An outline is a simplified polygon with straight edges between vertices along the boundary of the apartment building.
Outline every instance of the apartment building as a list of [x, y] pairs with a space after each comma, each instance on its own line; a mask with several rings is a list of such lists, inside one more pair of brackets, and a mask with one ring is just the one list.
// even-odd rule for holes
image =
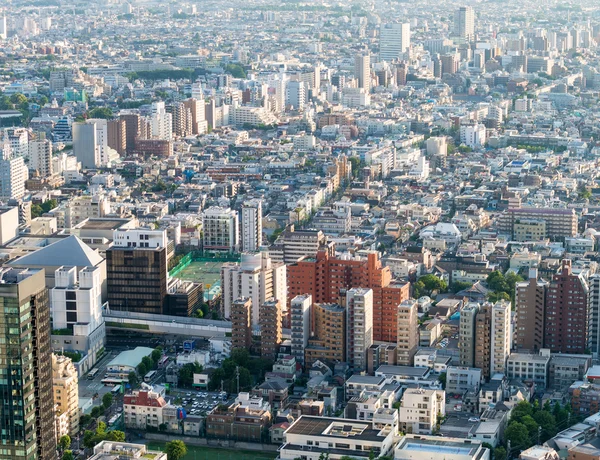
[[468, 304], [461, 310], [459, 328], [459, 343], [460, 365], [464, 367], [475, 367], [475, 343], [476, 331], [475, 327], [476, 323], [476, 318], [479, 311], [479, 304], [472, 302]]
[[230, 316], [232, 333], [231, 344], [231, 349], [242, 348], [248, 349], [251, 344], [252, 335], [251, 322], [252, 300], [249, 298], [239, 298], [232, 303]]
[[202, 212], [203, 240], [203, 249], [211, 251], [238, 252], [239, 248], [239, 230], [238, 215], [237, 211], [227, 208], [215, 207], [211, 207]]
[[413, 364], [413, 359], [418, 347], [419, 336], [418, 327], [418, 302], [413, 299], [407, 299], [398, 305], [397, 309], [397, 352], [398, 356], [397, 361], [397, 365], [402, 365], [409, 366]]
[[54, 401], [57, 418], [65, 413], [67, 419], [66, 432], [56, 433], [57, 441], [63, 435], [76, 436], [79, 431], [79, 421], [80, 417], [79, 402], [78, 379], [77, 371], [71, 359], [61, 355], [52, 354], [52, 378]]
[[310, 317], [312, 304], [312, 296], [308, 294], [306, 295], [300, 295], [293, 298], [290, 303], [291, 333], [291, 353], [295, 358], [296, 362], [304, 364], [304, 351], [308, 343], [310, 337], [311, 329]]
[[305, 367], [310, 368], [315, 361], [322, 360], [334, 363], [339, 362], [346, 362], [346, 308], [338, 304], [316, 303], [313, 306], [313, 336], [309, 339], [308, 344], [305, 350]]
[[367, 351], [373, 342], [373, 292], [371, 289], [359, 288], [352, 288], [345, 292], [342, 303], [346, 305], [346, 325], [347, 329], [346, 334], [346, 346], [348, 363], [355, 372], [361, 372], [367, 369]]
[[498, 220], [498, 231], [509, 235], [515, 239], [515, 225], [519, 225], [521, 221], [544, 221], [546, 233], [543, 237], [554, 238], [561, 238], [572, 237], [577, 234], [577, 225], [578, 219], [576, 211], [572, 209], [536, 208], [523, 208], [519, 207], [506, 209], [500, 216]]
[[537, 269], [532, 267], [529, 271], [529, 277], [527, 281], [517, 283], [515, 289], [515, 309], [516, 323], [515, 348], [519, 350], [536, 352], [544, 347], [544, 333], [546, 301], [546, 296], [548, 285], [546, 281], [539, 279]]
[[259, 321], [261, 341], [261, 357], [265, 359], [272, 360], [276, 359], [279, 346], [282, 340], [282, 325], [281, 304], [278, 299], [269, 299], [261, 305], [259, 316]]
[[463, 394], [470, 391], [478, 391], [481, 384], [481, 369], [464, 367], [448, 366], [446, 374], [446, 387], [445, 389], [448, 394]]
[[262, 236], [262, 200], [248, 200], [242, 205], [240, 226], [241, 226], [240, 235], [241, 233], [241, 250], [244, 252], [254, 252], [259, 250], [263, 243]]
[[419, 388], [409, 388], [404, 392], [400, 402], [399, 415], [399, 429], [405, 433], [420, 434], [431, 434], [436, 428], [440, 417], [445, 416], [445, 392], [442, 390], [435, 390]]
[[338, 257], [333, 256], [327, 251], [318, 251], [316, 258], [306, 258], [288, 266], [288, 297], [292, 298], [298, 295], [311, 294], [315, 303], [326, 303], [339, 302], [341, 291], [356, 287], [369, 288], [373, 290], [373, 340], [395, 343], [397, 339], [398, 311], [398, 305], [409, 298], [409, 283], [403, 284], [393, 283], [389, 267], [383, 267], [378, 252], [369, 252], [366, 257], [345, 255]]
[[492, 306], [491, 313], [491, 324], [490, 339], [491, 343], [490, 358], [490, 375], [505, 372], [506, 361], [510, 354], [512, 346], [511, 313], [511, 303], [508, 301], [499, 301]]
[[512, 353], [507, 360], [506, 375], [509, 378], [513, 378], [520, 379], [527, 382], [532, 382], [536, 384], [538, 388], [544, 389], [548, 387], [549, 366], [551, 359], [549, 350], [542, 350], [542, 352], [537, 354], [531, 353]]
[[137, 390], [130, 394], [125, 395], [123, 403], [124, 423], [127, 428], [145, 430], [150, 426], [158, 430], [159, 426], [163, 423], [163, 409], [169, 405], [160, 394], [151, 390], [145, 390]]
[[279, 262], [283, 262], [286, 264], [293, 264], [303, 257], [307, 257], [311, 258], [316, 256], [317, 252], [327, 246], [327, 236], [320, 230], [311, 229], [305, 230], [295, 230], [295, 226], [291, 225], [279, 236], [274, 244], [269, 248], [269, 252], [274, 261]]

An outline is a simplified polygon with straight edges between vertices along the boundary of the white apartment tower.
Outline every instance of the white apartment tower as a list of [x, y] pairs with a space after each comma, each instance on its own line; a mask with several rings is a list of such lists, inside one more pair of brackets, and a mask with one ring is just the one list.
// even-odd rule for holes
[[242, 254], [241, 264], [233, 263], [224, 264], [221, 270], [221, 281], [223, 312], [224, 318], [229, 318], [231, 314], [231, 306], [238, 298], [250, 298], [252, 302], [251, 323], [256, 326], [259, 322], [260, 312], [260, 306], [268, 300], [273, 299], [279, 300], [282, 307], [282, 312], [287, 312], [287, 273], [285, 264], [272, 261], [266, 251], [256, 254]]
[[473, 8], [469, 6], [463, 6], [458, 9], [455, 13], [454, 22], [454, 32], [455, 36], [462, 38], [468, 41], [474, 40], [475, 36], [475, 17]]
[[172, 114], [166, 112], [165, 103], [161, 101], [152, 103], [150, 120], [151, 132], [153, 138], [164, 140], [172, 140], [172, 134], [173, 118]]
[[289, 81], [286, 88], [286, 105], [292, 106], [294, 110], [303, 111], [305, 106], [307, 98], [306, 91], [306, 83], [303, 81]]
[[350, 367], [356, 372], [361, 372], [366, 370], [367, 366], [367, 352], [369, 348], [373, 343], [373, 293], [372, 289], [358, 288], [352, 288], [347, 291], [345, 296], [346, 300], [346, 313], [347, 317], [346, 324], [346, 343], [347, 356]]
[[[16, 157], [4, 156], [0, 161], [0, 199], [17, 199], [22, 198], [25, 194], [25, 182], [28, 177], [28, 172], [23, 157]], [[7, 149], [3, 150], [10, 152], [10, 148], [6, 144]]]
[[492, 308], [491, 326], [490, 337], [491, 342], [490, 359], [490, 375], [497, 373], [505, 373], [506, 362], [509, 357], [512, 343], [511, 318], [511, 303], [508, 301], [498, 301]]
[[242, 205], [241, 216], [241, 243], [243, 252], [255, 252], [259, 250], [262, 244], [262, 201], [257, 199], [247, 201]]
[[80, 418], [79, 407], [78, 376], [77, 371], [70, 358], [60, 355], [52, 354], [52, 371], [54, 402], [56, 409], [56, 417], [66, 414], [68, 422], [66, 433], [57, 433], [58, 440], [62, 435], [77, 436], [79, 429], [79, 422]]
[[310, 336], [310, 311], [312, 304], [312, 297], [309, 293], [304, 295], [299, 295], [293, 298], [290, 303], [291, 321], [291, 353], [296, 359], [296, 361], [304, 365], [305, 355], [305, 349], [308, 344]]
[[37, 141], [33, 141], [29, 143], [28, 153], [29, 161], [29, 169], [37, 171], [43, 179], [44, 178], [53, 175], [52, 146], [52, 142], [48, 140], [39, 140]]
[[418, 346], [419, 337], [418, 336], [418, 302], [414, 299], [407, 299], [398, 305], [397, 322], [397, 359], [399, 365], [412, 366], [414, 357]]
[[8, 36], [7, 20], [6, 16], [1, 16], [0, 19], [0, 39], [6, 39]]
[[202, 212], [203, 240], [203, 246], [205, 250], [214, 251], [237, 252], [239, 249], [239, 233], [238, 212], [229, 208], [215, 207], [211, 207]]
[[386, 61], [390, 62], [396, 60], [401, 59], [403, 54], [409, 50], [410, 44], [410, 23], [390, 23], [388, 24], [382, 24], [380, 28], [380, 61]]

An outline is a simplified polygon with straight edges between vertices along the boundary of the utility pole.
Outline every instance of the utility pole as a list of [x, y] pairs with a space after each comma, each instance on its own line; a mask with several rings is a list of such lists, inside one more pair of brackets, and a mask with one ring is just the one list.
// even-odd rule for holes
[[239, 386], [239, 366], [236, 366], [236, 372], [237, 388], [237, 393], [239, 394], [240, 389]]
[[541, 439], [542, 427], [540, 426], [538, 426], [538, 431], [537, 444], [540, 445], [541, 445]]
[[507, 445], [507, 460], [510, 460], [512, 458], [511, 451], [511, 442], [512, 441], [508, 440]]

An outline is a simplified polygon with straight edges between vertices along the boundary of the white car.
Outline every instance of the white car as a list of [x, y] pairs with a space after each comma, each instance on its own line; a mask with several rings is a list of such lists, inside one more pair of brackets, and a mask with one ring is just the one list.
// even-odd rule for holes
[[467, 420], [470, 422], [480, 422], [480, 419], [477, 417], [471, 417]]

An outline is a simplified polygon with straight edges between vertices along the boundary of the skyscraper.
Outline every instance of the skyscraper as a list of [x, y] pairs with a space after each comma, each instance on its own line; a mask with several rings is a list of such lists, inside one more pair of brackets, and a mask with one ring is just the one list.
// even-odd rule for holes
[[549, 285], [547, 298], [544, 346], [557, 353], [585, 353], [588, 347], [588, 330], [590, 323], [590, 310], [588, 304], [588, 285], [582, 274], [573, 274], [570, 260], [564, 259], [559, 273], [555, 274]]
[[469, 41], [473, 40], [475, 36], [475, 17], [473, 8], [469, 6], [463, 6], [458, 9], [455, 13], [454, 22], [454, 35]]
[[257, 199], [247, 201], [242, 205], [241, 216], [241, 236], [242, 252], [254, 252], [259, 250], [262, 244], [262, 201]]
[[548, 284], [547, 282], [538, 278], [537, 269], [533, 268], [529, 270], [529, 279], [523, 282], [517, 283], [515, 289], [516, 331], [516, 339], [515, 348], [519, 351], [529, 351], [536, 352], [544, 347], [544, 332], [546, 301], [546, 296]]
[[410, 44], [410, 23], [391, 23], [389, 24], [382, 24], [380, 28], [380, 61], [390, 61], [401, 59], [403, 54], [408, 51]]
[[355, 56], [354, 68], [354, 72], [355, 76], [358, 80], [358, 88], [364, 88], [366, 92], [369, 92], [371, 87], [370, 68], [370, 54], [360, 54]]
[[52, 376], [52, 364], [50, 342], [50, 311], [43, 270], [3, 268], [0, 274], [0, 301], [2, 305], [0, 312], [0, 322], [3, 326], [0, 347], [0, 390], [0, 441], [3, 458], [27, 460], [33, 458], [47, 460], [56, 458], [56, 445], [54, 425], [54, 410]]

